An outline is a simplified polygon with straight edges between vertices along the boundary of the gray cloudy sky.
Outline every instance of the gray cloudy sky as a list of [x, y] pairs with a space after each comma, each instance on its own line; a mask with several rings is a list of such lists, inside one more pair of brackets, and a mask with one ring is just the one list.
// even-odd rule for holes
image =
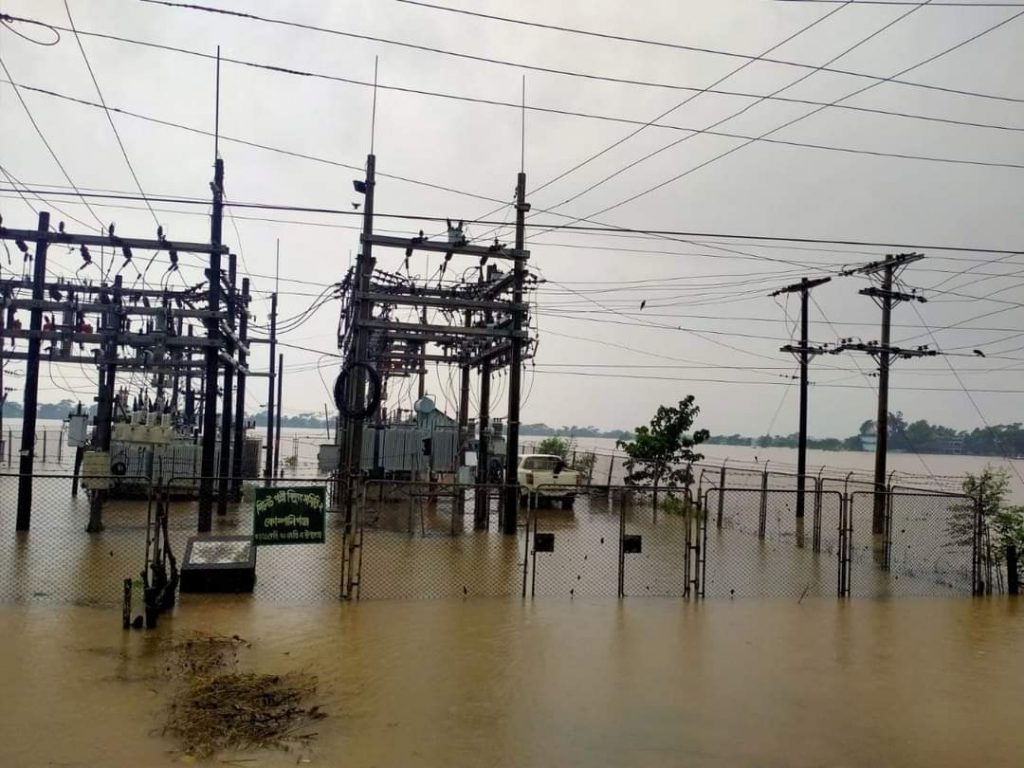
[[[815, 105], [705, 92], [595, 160], [531, 195], [538, 224], [567, 221], [538, 208], [637, 229], [917, 244], [928, 258], [905, 272], [905, 283], [925, 290], [929, 303], [895, 310], [894, 342], [932, 343], [924, 319], [949, 357], [900, 362], [893, 377], [892, 410], [963, 428], [981, 423], [950, 364], [990, 423], [1018, 421], [1024, 389], [1021, 256], [927, 249], [927, 245], [1022, 250], [1024, 189], [1024, 19], [1015, 19], [897, 79], [983, 95], [968, 95], [756, 61], [714, 87], [719, 90], [829, 103], [876, 84], [843, 104], [905, 115], [827, 108], [770, 136], [776, 140], [934, 159], [907, 159], [747, 140], [818, 109]], [[693, 392], [702, 408], [701, 423], [716, 432], [795, 432], [797, 396], [792, 360], [777, 349], [789, 341], [799, 302], [768, 299], [769, 291], [800, 278], [883, 257], [889, 248], [591, 234], [533, 230], [531, 268], [547, 279], [536, 295], [540, 348], [526, 375], [524, 421], [628, 427], [647, 421], [656, 406]], [[440, 4], [549, 24], [743, 54], [773, 58], [890, 78], [1022, 12], [1024, 8], [891, 4], [695, 0], [436, 1]], [[228, 200], [350, 210], [354, 172], [322, 160], [362, 167], [369, 149], [371, 90], [365, 86], [223, 64], [220, 118]], [[77, 29], [213, 54], [344, 78], [370, 82], [378, 55], [380, 85], [518, 103], [524, 70], [315, 31], [128, 0], [68, 0]], [[387, 0], [260, 2], [206, 0], [205, 5], [539, 67], [705, 89], [745, 63], [738, 58], [521, 26]], [[520, 158], [519, 110], [390, 90], [379, 90], [376, 129], [377, 171], [500, 200], [511, 200]], [[252, 310], [265, 323], [277, 238], [281, 243], [282, 316], [297, 316], [324, 287], [341, 279], [358, 245], [356, 217], [236, 208], [224, 234], [259, 293]], [[108, 106], [206, 131], [213, 130], [214, 66], [209, 59], [83, 35], [81, 41]], [[25, 104], [74, 183], [81, 188], [138, 192], [102, 110], [22, 89]], [[122, 115], [112, 116], [145, 193], [208, 198], [214, 146], [207, 136]], [[647, 123], [695, 94], [689, 91], [525, 71], [527, 105]], [[628, 123], [531, 111], [526, 116], [526, 170], [531, 191], [637, 130]], [[13, 35], [13, 31], [52, 41], [48, 30], [16, 23], [0, 29], [0, 55], [14, 82], [96, 102], [97, 93], [72, 34], [46, 48]], [[847, 435], [874, 413], [871, 362], [845, 355], [815, 361], [810, 428], [814, 435]], [[0, 162], [7, 174], [32, 188], [69, 185], [8, 84], [0, 84]], [[876, 339], [879, 311], [859, 290], [866, 282], [849, 276], [815, 291], [811, 335], [822, 343], [847, 335]], [[488, 201], [384, 177], [378, 185], [377, 211], [473, 220], [494, 209]], [[285, 412], [322, 409], [337, 363], [319, 353], [286, 349]], [[208, 208], [154, 202], [155, 215], [172, 238], [202, 240], [209, 236]], [[140, 202], [94, 200], [93, 211], [120, 232], [152, 236], [157, 224]], [[334, 352], [338, 303], [330, 302], [283, 339], [289, 343]], [[92, 371], [66, 366], [42, 377], [45, 400], [91, 391]], [[6, 0], [2, 11], [68, 27], [64, 0]], [[98, 223], [78, 200], [54, 197], [46, 206], [74, 232]], [[35, 226], [27, 203], [5, 191], [0, 206], [6, 225]], [[449, 412], [457, 377], [432, 373], [428, 389]], [[51, 251], [54, 271], [73, 272], [79, 256]], [[411, 272], [435, 274], [439, 260], [417, 254]], [[304, 159], [237, 143], [233, 138], [320, 158]], [[392, 406], [409, 406], [408, 388], [392, 385]], [[258, 410], [266, 397], [260, 384], [250, 388], [249, 409]], [[418, 229], [420, 225], [380, 218], [379, 228]], [[384, 267], [399, 268], [402, 253], [378, 254]], [[198, 260], [192, 258], [183, 278], [199, 282]], [[625, 167], [674, 141], [678, 144], [620, 173]], [[685, 133], [714, 125], [729, 136]], [[483, 236], [490, 228], [471, 223], [469, 235]], [[667, 181], [658, 190], [594, 215]], [[508, 378], [500, 377], [494, 391], [503, 397]], [[952, 124], [908, 115], [994, 126]], [[512, 221], [508, 206], [492, 218]]]

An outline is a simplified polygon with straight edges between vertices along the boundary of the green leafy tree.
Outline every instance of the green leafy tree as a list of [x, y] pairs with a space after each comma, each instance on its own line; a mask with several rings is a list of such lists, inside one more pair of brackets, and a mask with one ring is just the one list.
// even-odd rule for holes
[[592, 452], [578, 451], [576, 439], [556, 436], [550, 436], [541, 441], [536, 448], [536, 453], [559, 456], [571, 469], [575, 470], [589, 482], [596, 462], [596, 455]]
[[650, 486], [653, 490], [653, 503], [656, 510], [659, 487], [689, 486], [693, 480], [691, 468], [693, 462], [703, 459], [703, 455], [692, 450], [698, 445], [708, 439], [710, 433], [705, 429], [689, 432], [700, 410], [691, 394], [674, 406], [660, 406], [648, 426], [637, 427], [633, 441], [618, 441], [617, 446], [625, 452], [627, 457], [624, 463], [627, 472], [626, 483], [630, 485]]
[[556, 436], [550, 436], [545, 438], [537, 445], [536, 452], [540, 454], [551, 455], [557, 456], [564, 460], [568, 460], [569, 455], [571, 448], [570, 440], [568, 439]]
[[[967, 474], [962, 484], [963, 492], [972, 498], [980, 507], [982, 525], [990, 531], [994, 550], [992, 554], [997, 562], [1004, 561], [1007, 547], [1015, 546], [1019, 552], [1024, 552], [1024, 506], [1009, 505], [1006, 500], [1009, 493], [1009, 473], [1006, 469], [987, 466], [979, 475]], [[957, 505], [953, 519], [948, 524], [949, 533], [955, 543], [966, 546], [972, 544], [975, 522], [975, 504]]]

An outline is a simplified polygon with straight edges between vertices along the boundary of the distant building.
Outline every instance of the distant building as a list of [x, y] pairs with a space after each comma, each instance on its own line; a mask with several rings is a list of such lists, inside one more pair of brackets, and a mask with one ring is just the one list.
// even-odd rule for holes
[[859, 435], [861, 450], [867, 452], [875, 452], [877, 444], [877, 432], [875, 422], [871, 421], [866, 421], [861, 427]]

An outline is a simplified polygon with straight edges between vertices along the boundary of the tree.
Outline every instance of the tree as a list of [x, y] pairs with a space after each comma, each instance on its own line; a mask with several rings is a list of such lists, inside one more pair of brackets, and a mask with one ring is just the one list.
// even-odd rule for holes
[[1024, 552], [1024, 506], [1014, 506], [1006, 503], [1006, 498], [1009, 493], [1009, 473], [1006, 469], [987, 466], [978, 476], [968, 472], [962, 484], [964, 493], [973, 499], [974, 503], [958, 505], [954, 509], [954, 515], [948, 524], [948, 530], [954, 543], [966, 546], [972, 545], [975, 524], [976, 504], [980, 506], [981, 524], [992, 533], [993, 552], [996, 562], [1004, 562], [1008, 546], [1015, 546], [1019, 552]]
[[597, 456], [592, 452], [578, 451], [575, 438], [565, 438], [557, 436], [545, 437], [536, 447], [536, 453], [559, 456], [565, 463], [585, 477], [589, 484]]
[[571, 449], [570, 441], [568, 439], [556, 436], [545, 437], [537, 446], [536, 452], [540, 454], [551, 455], [557, 456], [564, 460], [568, 460], [569, 453]]
[[704, 459], [703, 455], [695, 452], [693, 448], [708, 439], [710, 433], [705, 429], [689, 432], [700, 410], [691, 394], [674, 406], [660, 406], [648, 426], [637, 427], [633, 441], [618, 441], [616, 445], [625, 452], [627, 457], [624, 463], [627, 472], [626, 483], [630, 485], [648, 485], [652, 487], [654, 508], [657, 509], [658, 488], [662, 486], [689, 486], [693, 479], [691, 468], [692, 463]]

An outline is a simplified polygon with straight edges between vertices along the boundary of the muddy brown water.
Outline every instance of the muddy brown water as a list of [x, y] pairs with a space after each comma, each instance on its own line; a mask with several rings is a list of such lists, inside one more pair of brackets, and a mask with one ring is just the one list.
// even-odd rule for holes
[[1024, 606], [1007, 599], [797, 600], [743, 600], [696, 603], [660, 599], [523, 601], [509, 598], [292, 606], [236, 598], [187, 599], [152, 632], [123, 632], [118, 610], [54, 605], [0, 606], [0, 677], [0, 766], [157, 766], [182, 764], [182, 757], [160, 733], [169, 686], [155, 675], [161, 641], [196, 629], [242, 635], [254, 643], [242, 663], [258, 671], [310, 670], [321, 676], [321, 701], [331, 717], [316, 724], [320, 736], [310, 752], [221, 755], [210, 765], [292, 766], [302, 758], [314, 765], [375, 766], [950, 766], [1021, 766], [1023, 752]]

